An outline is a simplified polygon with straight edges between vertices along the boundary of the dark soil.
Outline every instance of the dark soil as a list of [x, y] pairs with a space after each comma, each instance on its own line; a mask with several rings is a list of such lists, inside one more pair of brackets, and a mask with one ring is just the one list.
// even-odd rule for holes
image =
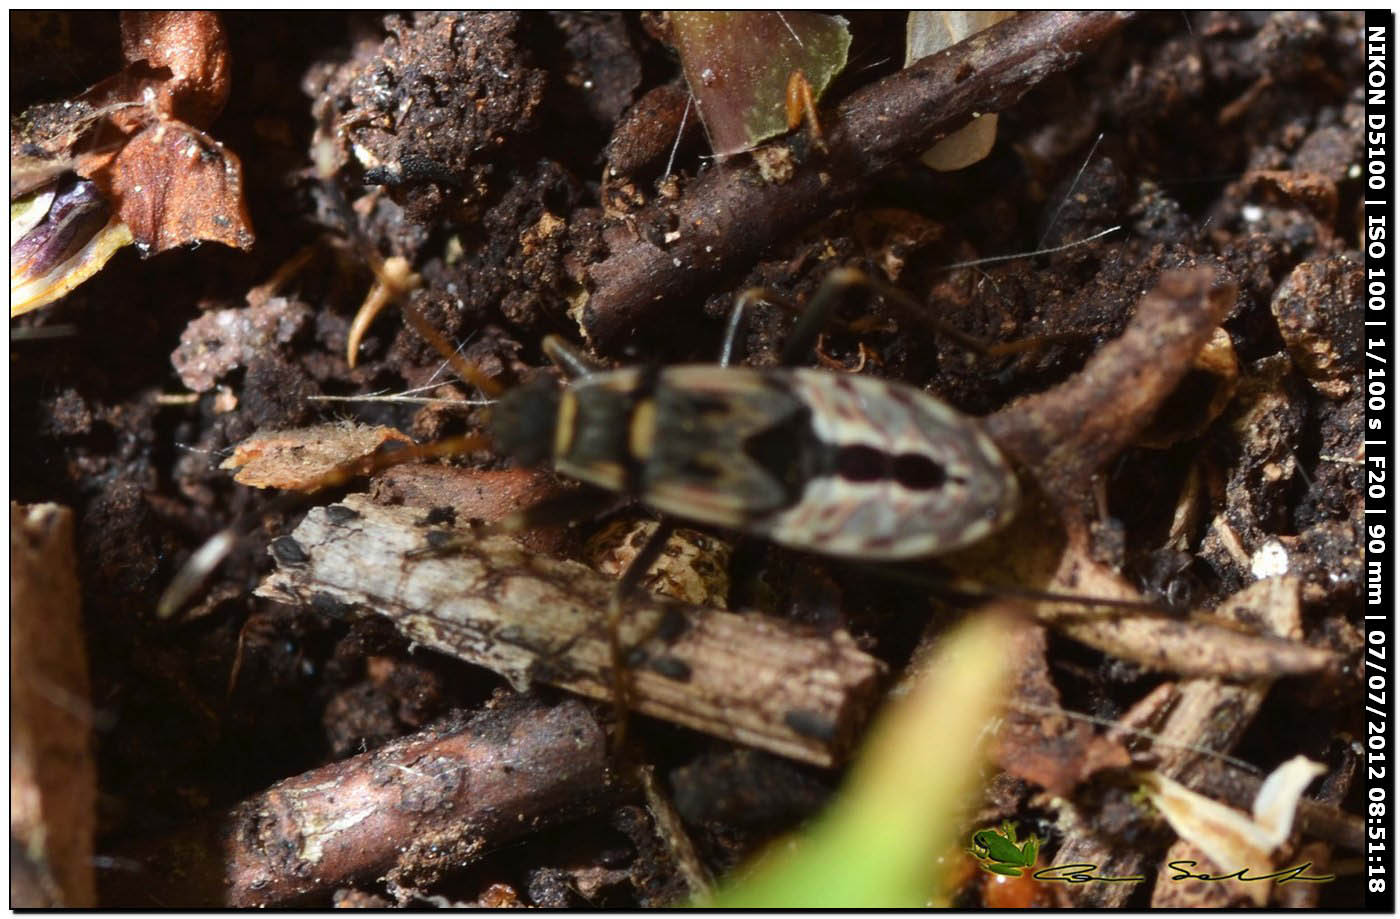
[[[684, 105], [677, 61], [634, 14], [225, 14], [234, 65], [232, 99], [209, 132], [240, 155], [257, 244], [247, 254], [213, 245], [141, 259], [130, 248], [64, 301], [12, 323], [15, 330], [71, 324], [72, 335], [11, 342], [11, 497], [74, 508], [98, 735], [103, 905], [134, 906], [111, 891], [143, 886], [128, 841], [170, 833], [284, 778], [414, 731], [456, 709], [476, 709], [504, 684], [491, 673], [410, 647], [389, 628], [253, 599], [272, 541], [300, 514], [255, 515], [274, 498], [234, 484], [218, 462], [253, 431], [345, 417], [395, 426], [421, 440], [469, 430], [474, 414], [398, 404], [313, 402], [311, 396], [404, 391], [432, 380], [442, 360], [389, 309], [370, 327], [354, 371], [344, 361], [348, 325], [371, 282], [362, 247], [407, 257], [425, 279], [415, 303], [475, 364], [512, 385], [545, 363], [538, 342], [548, 332], [579, 341], [576, 306], [590, 288], [589, 268], [634, 240], [666, 236], [647, 204], [680, 196], [714, 163], [693, 124], [667, 167]], [[977, 357], [890, 307], [854, 297], [819, 343], [820, 364], [916, 383], [976, 416], [1071, 376], [1099, 344], [1117, 334], [1164, 269], [1209, 264], [1240, 290], [1226, 328], [1240, 363], [1238, 390], [1219, 417], [1203, 417], [1214, 383], [1191, 376], [1160, 418], [1157, 443], [1125, 452], [1106, 477], [1107, 514], [1123, 568], [1154, 596], [1209, 605], [1254, 578], [1207, 527], [1221, 513], [1248, 554], [1277, 540], [1302, 579], [1307, 640], [1354, 653], [1359, 644], [1361, 403], [1359, 399], [1361, 60], [1359, 14], [1205, 12], [1141, 16], [1066, 75], [1049, 78], [1002, 116], [993, 155], [960, 173], [936, 174], [913, 162], [880, 175], [867, 195], [684, 298], [660, 304], [602, 360], [666, 363], [714, 360], [727, 311], [739, 290], [763, 284], [801, 304], [835, 265], [858, 265], [937, 305], [941, 320], [989, 341], [1073, 333], [1014, 359]], [[684, 892], [636, 800], [449, 872], [429, 893], [459, 900], [570, 906], [656, 905]], [[703, 859], [719, 875], [817, 810], [840, 778], [642, 719], [634, 732], [678, 802]], [[760, 546], [737, 553], [735, 597], [820, 626], [843, 625], [899, 672], [928, 617], [928, 604], [846, 565]], [[1361, 711], [1352, 678], [1324, 686], [1282, 682], [1234, 755], [1268, 769], [1299, 752], [1336, 768]], [[71, 14], [86, 55], [37, 46], [11, 89], [12, 110], [73, 94], [118, 67], [115, 16]], [[1065, 704], [1114, 718], [1155, 682], [1140, 670], [1059, 638], [1047, 650]], [[181, 618], [160, 622], [153, 614], [159, 593], [202, 540], [246, 513], [260, 521]], [[895, 70], [903, 55], [902, 15], [859, 14], [849, 68], [822, 106]], [[760, 306], [743, 341], [749, 364], [772, 364], [793, 321], [788, 309]], [[179, 354], [209, 336], [214, 312], [233, 310], [240, 330], [214, 364], [190, 368]], [[316, 252], [276, 300], [249, 305], [248, 293], [305, 246]], [[1118, 233], [1060, 252], [949, 272], [949, 264], [1073, 243], [1117, 225]], [[1199, 507], [1182, 543], [1167, 538], [1188, 479]], [[1331, 907], [1359, 906], [1359, 881], [1345, 876], [1321, 893]], [[385, 890], [368, 877], [360, 889], [323, 897], [377, 903]], [[1002, 810], [1029, 820], [1024, 786]], [[336, 169], [332, 185], [315, 177], [312, 153]], [[336, 201], [358, 199], [352, 228]]]

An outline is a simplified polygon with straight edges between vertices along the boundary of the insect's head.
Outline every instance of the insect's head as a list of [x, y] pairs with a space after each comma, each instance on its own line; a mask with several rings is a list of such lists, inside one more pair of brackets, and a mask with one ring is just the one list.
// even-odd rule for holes
[[488, 425], [491, 435], [499, 450], [526, 465], [536, 465], [546, 460], [552, 453], [556, 421], [561, 397], [558, 383], [547, 377], [541, 377], [510, 390], [503, 394], [492, 408]]

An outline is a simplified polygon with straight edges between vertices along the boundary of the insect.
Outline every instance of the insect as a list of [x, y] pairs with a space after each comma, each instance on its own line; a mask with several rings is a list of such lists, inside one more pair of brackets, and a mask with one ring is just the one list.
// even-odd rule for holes
[[[663, 513], [765, 537], [785, 546], [842, 557], [885, 562], [936, 554], [980, 540], [1010, 520], [1019, 502], [1016, 476], [978, 423], [917, 388], [878, 379], [791, 367], [763, 370], [730, 366], [738, 320], [732, 320], [720, 364], [609, 370], [592, 368], [559, 338], [547, 338], [544, 349], [569, 382], [562, 390], [547, 381], [517, 388], [501, 397], [489, 423], [501, 450], [530, 465], [547, 460], [560, 473], [606, 490], [631, 494]], [[814, 335], [837, 297], [850, 286], [871, 283], [858, 271], [840, 268], [823, 282], [799, 328]], [[811, 344], [805, 333], [788, 344], [787, 356], [802, 354]], [[753, 296], [735, 305], [740, 314]]]

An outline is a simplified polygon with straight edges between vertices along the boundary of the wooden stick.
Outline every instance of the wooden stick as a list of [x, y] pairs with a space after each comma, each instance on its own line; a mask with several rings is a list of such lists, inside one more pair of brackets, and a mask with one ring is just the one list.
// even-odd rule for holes
[[571, 699], [552, 706], [517, 697], [471, 715], [456, 713], [415, 734], [395, 740], [377, 749], [288, 778], [230, 808], [164, 837], [136, 842], [126, 849], [142, 869], [108, 872], [103, 893], [111, 902], [138, 906], [251, 908], [325, 902], [332, 890], [360, 879], [382, 877], [393, 887], [428, 883], [431, 878], [541, 829], [592, 814], [615, 804], [627, 788], [611, 772], [604, 730], [583, 702]]
[[[611, 700], [613, 688], [605, 621], [614, 582], [583, 565], [530, 554], [508, 536], [476, 534], [465, 528], [426, 527], [423, 509], [378, 506], [361, 494], [310, 512], [292, 536], [277, 540], [271, 548], [280, 568], [258, 589], [258, 595], [328, 611], [369, 610], [390, 618], [404, 635], [420, 644], [496, 671], [522, 692], [538, 681], [597, 699]], [[873, 701], [882, 663], [859, 650], [845, 631], [826, 634], [770, 618], [679, 605], [652, 596], [631, 606], [622, 626], [622, 644], [629, 652], [634, 707], [641, 713], [824, 767], [841, 760]], [[454, 545], [446, 552], [424, 555], [423, 551], [448, 540]]]

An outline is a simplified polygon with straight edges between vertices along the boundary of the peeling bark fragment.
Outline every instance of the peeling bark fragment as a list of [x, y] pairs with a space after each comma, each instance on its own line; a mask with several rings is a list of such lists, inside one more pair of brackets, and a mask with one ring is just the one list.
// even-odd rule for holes
[[329, 473], [353, 462], [371, 457], [382, 447], [390, 443], [411, 444], [410, 438], [393, 428], [337, 423], [279, 432], [261, 432], [238, 445], [233, 454], [219, 468], [238, 470], [234, 481], [254, 487], [312, 491], [323, 487], [323, 478]]
[[[323, 508], [311, 511], [293, 535], [311, 561], [281, 568], [258, 589], [259, 595], [293, 603], [331, 602], [388, 616], [405, 636], [418, 643], [496, 671], [524, 692], [533, 682], [544, 682], [598, 699], [612, 700], [614, 689], [606, 624], [614, 582], [580, 564], [527, 554], [508, 536], [476, 536], [464, 527], [449, 531], [458, 542], [448, 554], [428, 553], [419, 509], [379, 507], [362, 496], [349, 496], [343, 503], [358, 515], [353, 520], [333, 525]], [[860, 651], [844, 631], [826, 635], [761, 616], [743, 616], [649, 598], [629, 604], [619, 631], [629, 659], [632, 702], [639, 712], [823, 766], [837, 762], [848, 748], [873, 701], [881, 663]], [[804, 712], [802, 728], [819, 719], [822, 731], [799, 730], [788, 721], [792, 712]], [[647, 664], [657, 657], [668, 661], [659, 671]], [[678, 613], [685, 619], [683, 630], [670, 622]], [[676, 662], [689, 670], [680, 679]]]

